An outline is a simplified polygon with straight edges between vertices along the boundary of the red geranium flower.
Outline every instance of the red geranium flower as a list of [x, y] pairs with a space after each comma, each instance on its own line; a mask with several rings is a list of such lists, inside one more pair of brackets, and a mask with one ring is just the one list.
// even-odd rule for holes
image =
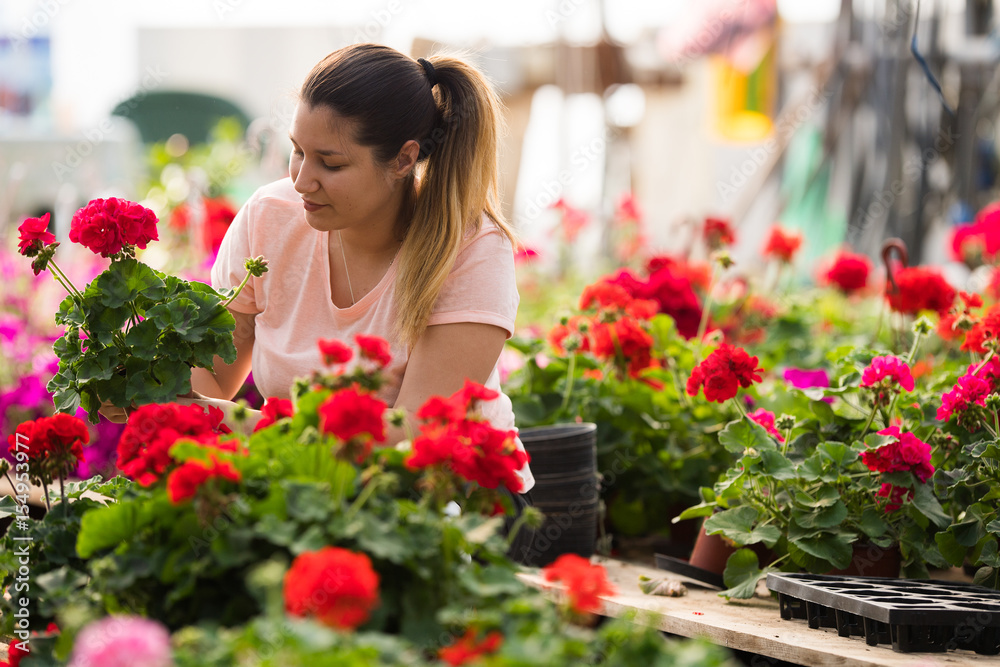
[[214, 479], [224, 479], [234, 482], [239, 482], [242, 478], [240, 473], [231, 463], [224, 461], [220, 462], [216, 457], [210, 456], [209, 461], [191, 460], [184, 462], [170, 473], [167, 479], [167, 490], [170, 501], [174, 504], [179, 504], [195, 496], [199, 488], [208, 481]]
[[833, 264], [825, 273], [825, 278], [829, 283], [834, 285], [843, 292], [849, 294], [862, 289], [867, 285], [868, 278], [872, 268], [872, 264], [868, 256], [842, 251], [835, 258]]
[[749, 418], [766, 429], [769, 434], [776, 438], [778, 442], [784, 442], [785, 439], [777, 429], [775, 425], [776, 418], [774, 413], [762, 408], [759, 408], [753, 412], [748, 414]]
[[48, 229], [51, 214], [46, 213], [39, 218], [26, 218], [19, 227], [20, 234], [18, 248], [18, 252], [26, 257], [34, 257], [42, 248], [55, 242], [55, 236]]
[[731, 245], [735, 242], [735, 235], [730, 224], [729, 220], [715, 217], [706, 217], [703, 230], [703, 237], [708, 248], [714, 250]]
[[790, 263], [803, 241], [802, 235], [797, 232], [793, 232], [785, 230], [778, 225], [774, 225], [771, 229], [763, 250], [765, 256], [772, 257], [786, 263]]
[[139, 406], [131, 415], [118, 443], [118, 467], [130, 478], [136, 480], [141, 486], [149, 486], [156, 482], [162, 474], [176, 463], [169, 453], [170, 447], [181, 438], [223, 449], [233, 448], [232, 443], [219, 442], [219, 436], [228, 433], [229, 429], [222, 422], [224, 415], [221, 409], [212, 406], [207, 411], [198, 405], [183, 405], [168, 403]]
[[93, 199], [84, 207], [77, 211], [72, 220], [69, 235], [70, 241], [77, 242], [103, 257], [110, 257], [119, 253], [127, 245], [145, 248], [148, 242], [158, 239], [156, 216], [151, 210], [133, 202], [117, 198]]
[[553, 582], [562, 582], [566, 587], [566, 593], [570, 608], [577, 613], [598, 613], [602, 607], [599, 596], [616, 594], [615, 590], [608, 580], [606, 571], [603, 566], [591, 564], [589, 560], [575, 554], [563, 554], [543, 569], [546, 581]]
[[969, 367], [969, 371], [958, 379], [952, 390], [942, 394], [942, 403], [936, 414], [936, 419], [947, 422], [953, 416], [957, 417], [958, 423], [971, 432], [977, 431], [981, 424], [982, 419], [986, 417], [985, 402], [986, 397], [994, 390], [987, 378], [974, 375], [975, 365]]
[[482, 640], [477, 640], [478, 633], [470, 627], [462, 637], [449, 646], [441, 648], [437, 654], [440, 659], [453, 667], [467, 664], [476, 660], [484, 655], [494, 653], [499, 650], [503, 640], [503, 635], [499, 632], [495, 631], [488, 633]]
[[361, 462], [370, 454], [373, 442], [384, 442], [386, 438], [385, 431], [384, 413], [387, 408], [387, 404], [355, 386], [334, 392], [317, 409], [320, 431], [337, 437], [346, 444], [345, 455]]
[[760, 373], [764, 370], [758, 367], [758, 357], [749, 355], [744, 349], [727, 344], [723, 344], [709, 355], [705, 360], [695, 367], [687, 382], [686, 390], [689, 395], [696, 396], [703, 386], [706, 400], [722, 403], [735, 396], [740, 387], [746, 388], [762, 380]]
[[[863, 369], [861, 387], [872, 387], [880, 383], [884, 384], [888, 388], [893, 388], [896, 384], [907, 391], [914, 391], [914, 380], [911, 374], [909, 366], [899, 358], [890, 355], [874, 357], [869, 366]], [[889, 381], [883, 383], [883, 379]]]
[[15, 458], [18, 451], [26, 454], [29, 475], [45, 484], [51, 483], [56, 478], [69, 476], [76, 468], [78, 462], [83, 460], [83, 445], [89, 443], [90, 433], [85, 423], [73, 415], [58, 413], [53, 415], [22, 423], [16, 428], [15, 433], [8, 436], [8, 453]]
[[569, 351], [586, 352], [590, 350], [590, 346], [588, 333], [590, 328], [590, 318], [583, 316], [574, 316], [569, 318], [566, 324], [556, 324], [550, 331], [547, 338], [554, 350], [560, 354], [565, 354]]
[[935, 470], [934, 466], [930, 463], [931, 447], [909, 432], [902, 433], [898, 427], [893, 426], [879, 431], [879, 435], [887, 435], [893, 437], [894, 441], [875, 449], [870, 449], [862, 453], [862, 460], [870, 471], [884, 473], [911, 471], [922, 482], [926, 482], [933, 474]]
[[379, 575], [374, 571], [367, 555], [336, 547], [326, 547], [318, 551], [303, 553], [295, 559], [286, 575], [284, 585], [285, 611], [294, 616], [314, 616], [321, 622], [331, 627], [344, 630], [354, 629], [366, 621], [372, 611], [378, 604]]
[[896, 285], [896, 290], [887, 293], [887, 298], [890, 305], [897, 312], [915, 315], [924, 310], [930, 310], [939, 313], [945, 313], [951, 308], [957, 293], [938, 271], [921, 267], [907, 267], [900, 270], [893, 275]]
[[558, 228], [562, 233], [564, 240], [569, 243], [573, 242], [590, 220], [587, 213], [570, 205], [561, 197], [550, 207], [561, 212], [561, 217], [560, 224]]
[[[202, 243], [205, 249], [212, 252], [217, 252], [226, 233], [238, 212], [236, 207], [224, 197], [215, 197], [202, 199], [204, 217], [201, 224]], [[175, 207], [171, 213], [169, 222], [171, 227], [180, 230], [186, 230], [190, 225], [192, 214], [191, 208], [186, 201]]]
[[273, 397], [268, 397], [261, 409], [262, 417], [257, 423], [254, 428], [254, 432], [261, 430], [275, 423], [279, 420], [285, 418], [293, 417], [293, 406], [291, 400]]
[[338, 340], [334, 340], [319, 339], [317, 343], [325, 365], [343, 364], [350, 360], [353, 356], [353, 351], [345, 344]]
[[389, 342], [380, 337], [361, 334], [356, 334], [355, 340], [359, 348], [361, 357], [373, 361], [380, 367], [386, 367], [391, 361], [392, 357]]
[[585, 287], [581, 295], [579, 306], [581, 310], [587, 310], [594, 306], [599, 311], [623, 311], [633, 298], [626, 289], [618, 285], [602, 280]]
[[904, 501], [911, 499], [914, 495], [914, 491], [908, 488], [896, 486], [889, 483], [883, 483], [880, 488], [876, 493], [876, 505], [882, 507], [886, 513], [900, 509]]

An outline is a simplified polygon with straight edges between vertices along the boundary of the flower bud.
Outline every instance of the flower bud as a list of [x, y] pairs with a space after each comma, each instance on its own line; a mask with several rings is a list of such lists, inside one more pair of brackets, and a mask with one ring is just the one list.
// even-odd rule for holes
[[248, 412], [248, 407], [245, 401], [241, 399], [242, 400], [237, 401], [232, 411], [232, 417], [236, 423], [242, 423], [246, 421], [249, 415]]
[[795, 427], [795, 420], [794, 416], [786, 414], [782, 414], [775, 420], [775, 426], [783, 432]]
[[994, 411], [1000, 409], [1000, 394], [996, 393], [992, 393], [985, 398], [985, 405], [987, 409]]
[[912, 331], [918, 335], [925, 335], [930, 333], [933, 329], [933, 325], [929, 319], [925, 316], [921, 316], [912, 324]]
[[724, 270], [728, 269], [734, 265], [735, 263], [728, 252], [723, 249], [712, 254], [712, 260]]
[[388, 417], [389, 424], [395, 427], [402, 427], [406, 421], [406, 412], [402, 409], [395, 409], [390, 411]]
[[255, 277], [259, 277], [268, 271], [268, 262], [262, 255], [254, 258], [248, 258], [245, 262], [245, 268], [249, 274]]
[[10, 463], [5, 459], [0, 459], [0, 476], [5, 475], [9, 472], [10, 468]]

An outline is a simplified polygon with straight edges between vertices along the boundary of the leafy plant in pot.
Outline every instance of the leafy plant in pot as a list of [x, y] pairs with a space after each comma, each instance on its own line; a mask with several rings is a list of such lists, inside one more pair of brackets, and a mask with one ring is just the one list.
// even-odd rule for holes
[[[167, 401], [190, 391], [190, 368], [195, 367], [211, 368], [216, 355], [231, 364], [237, 354], [231, 338], [236, 323], [225, 307], [243, 287], [222, 293], [201, 282], [190, 282], [158, 272], [135, 258], [136, 251], [158, 238], [156, 214], [141, 205], [117, 198], [94, 199], [74, 214], [68, 238], [111, 261], [109, 267], [82, 290], [76, 287], [53, 259], [59, 243], [48, 229], [49, 215], [25, 220], [20, 227], [19, 253], [32, 259], [32, 267], [36, 275], [46, 268], [68, 293], [54, 319], [67, 330], [53, 345], [59, 360], [59, 369], [48, 385], [58, 412], [73, 412], [81, 406], [96, 424], [102, 402], [123, 408], [149, 403]], [[246, 260], [247, 278], [264, 274], [267, 262], [260, 257]]]
[[[927, 564], [945, 565], [932, 534], [950, 523], [928, 482], [934, 472], [928, 440], [937, 426], [927, 425], [918, 403], [897, 409], [899, 396], [915, 389], [909, 367], [921, 340], [930, 330], [928, 321], [918, 321], [910, 354], [905, 360], [870, 350], [847, 348], [835, 350], [828, 356], [836, 366], [832, 387], [792, 391], [800, 398], [794, 415], [777, 416], [761, 408], [730, 423], [720, 433], [720, 443], [738, 459], [711, 489], [702, 489], [704, 502], [685, 511], [678, 519], [703, 516], [705, 533], [721, 535], [738, 547], [762, 544], [774, 552], [774, 560], [762, 567], [755, 552], [742, 547], [729, 557], [723, 574], [728, 597], [751, 597], [759, 580], [775, 569], [802, 570], [817, 573], [848, 571], [857, 556], [856, 574], [874, 574], [873, 567], [899, 550], [906, 575], [926, 576]], [[711, 355], [689, 380], [689, 392], [705, 386], [707, 399], [736, 400], [737, 382], [746, 387], [757, 380], [749, 376], [748, 354], [738, 349], [726, 351], [727, 364]], [[822, 399], [835, 398], [832, 406]]]

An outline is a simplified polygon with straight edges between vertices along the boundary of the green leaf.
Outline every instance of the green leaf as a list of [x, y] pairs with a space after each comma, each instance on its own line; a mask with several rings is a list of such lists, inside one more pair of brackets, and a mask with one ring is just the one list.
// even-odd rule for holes
[[976, 545], [983, 535], [980, 521], [977, 519], [973, 519], [953, 524], [949, 527], [947, 532], [954, 536], [956, 543], [964, 547], [970, 548]]
[[882, 516], [881, 512], [871, 507], [867, 507], [863, 512], [860, 520], [858, 526], [865, 535], [871, 538], [875, 538], [880, 537], [887, 532], [888, 526]]
[[852, 546], [841, 533], [824, 532], [814, 535], [793, 539], [789, 535], [789, 542], [794, 544], [804, 552], [831, 564], [837, 569], [846, 569], [851, 561], [853, 553]]
[[77, 540], [77, 553], [80, 558], [89, 558], [98, 551], [115, 546], [132, 536], [140, 526], [138, 506], [130, 503], [119, 503], [96, 509], [86, 513], [82, 518], [79, 534]]
[[822, 486], [812, 496], [803, 491], [796, 492], [794, 497], [796, 504], [804, 507], [816, 509], [832, 506], [841, 502], [839, 491], [835, 487], [829, 486]]
[[959, 544], [952, 533], [949, 531], [943, 531], [935, 534], [934, 539], [940, 553], [951, 565], [958, 567], [962, 565], [968, 553], [968, 549]]
[[877, 433], [872, 433], [863, 438], [867, 449], [875, 449], [889, 444], [896, 440], [895, 436], [887, 435], [881, 435]]
[[310, 522], [314, 521], [321, 522], [328, 521], [331, 515], [332, 506], [329, 489], [314, 483], [300, 483], [286, 480], [282, 482], [286, 489], [287, 507], [288, 516], [292, 519], [304, 522]]
[[978, 562], [994, 568], [1000, 568], [1000, 550], [998, 550], [998, 544], [996, 539], [990, 538], [984, 544], [979, 556]]
[[0, 497], [0, 519], [18, 514], [18, 504], [14, 497], [9, 495]]
[[[836, 418], [835, 414], [831, 406], [827, 403], [819, 399], [823, 397], [823, 393], [820, 388], [818, 396], [809, 396], [817, 400], [810, 401], [810, 408], [820, 421], [826, 423], [834, 423]], [[810, 390], [802, 390], [805, 392]]]
[[714, 502], [704, 502], [686, 509], [682, 511], [680, 515], [672, 519], [672, 523], [676, 523], [685, 520], [695, 518], [711, 516], [718, 505]]
[[759, 515], [755, 508], [747, 506], [741, 506], [717, 513], [705, 520], [704, 526], [706, 533], [711, 534], [719, 533], [739, 545], [748, 545], [761, 542], [770, 547], [774, 545], [781, 536], [780, 528], [772, 525], [765, 525], [754, 527]]
[[848, 513], [847, 506], [839, 499], [834, 505], [807, 510], [795, 508], [792, 512], [792, 519], [801, 527], [806, 529], [817, 528], [829, 528], [840, 525], [847, 517]]
[[913, 504], [923, 515], [940, 528], [946, 528], [951, 522], [951, 518], [945, 514], [939, 502], [935, 496], [931, 485], [927, 484], [917, 484], [914, 490]]
[[313, 525], [307, 529], [291, 544], [289, 548], [292, 553], [297, 555], [306, 552], [318, 550], [329, 544], [324, 532], [319, 526]]
[[855, 461], [859, 458], [859, 453], [845, 443], [831, 441], [820, 444], [817, 449], [821, 456], [832, 462], [841, 469], [845, 468]]
[[759, 452], [764, 449], [776, 449], [776, 443], [763, 427], [747, 417], [744, 417], [738, 421], [731, 422], [719, 433], [719, 441], [727, 451], [736, 454], [743, 454], [746, 449], [753, 448]]
[[976, 571], [973, 580], [973, 584], [988, 587], [996, 590], [1000, 590], [1000, 568], [996, 568], [985, 566]]
[[108, 269], [98, 276], [92, 284], [100, 291], [102, 304], [107, 308], [116, 309], [136, 300], [140, 294], [152, 301], [160, 301], [165, 295], [164, 283], [151, 268], [133, 258], [125, 258], [111, 263]]
[[785, 480], [794, 479], [798, 476], [792, 463], [777, 449], [765, 449], [760, 451], [760, 455], [763, 469], [770, 477], [776, 480]]
[[156, 355], [157, 351], [157, 342], [162, 332], [157, 323], [150, 319], [146, 319], [131, 328], [125, 336], [125, 342], [130, 348], [134, 356], [148, 361], [153, 359]]
[[772, 569], [766, 568], [762, 570], [759, 566], [758, 555], [751, 550], [746, 548], [735, 551], [728, 559], [723, 574], [724, 583], [728, 589], [719, 594], [727, 598], [746, 599], [752, 598], [756, 590], [759, 581]]

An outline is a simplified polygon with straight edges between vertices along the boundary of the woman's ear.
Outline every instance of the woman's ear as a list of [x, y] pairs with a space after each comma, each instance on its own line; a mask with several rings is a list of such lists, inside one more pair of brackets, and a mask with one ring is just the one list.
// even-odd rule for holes
[[409, 140], [403, 144], [396, 158], [395, 164], [393, 165], [392, 174], [398, 178], [405, 178], [411, 173], [416, 164], [419, 154], [420, 144], [415, 140]]

